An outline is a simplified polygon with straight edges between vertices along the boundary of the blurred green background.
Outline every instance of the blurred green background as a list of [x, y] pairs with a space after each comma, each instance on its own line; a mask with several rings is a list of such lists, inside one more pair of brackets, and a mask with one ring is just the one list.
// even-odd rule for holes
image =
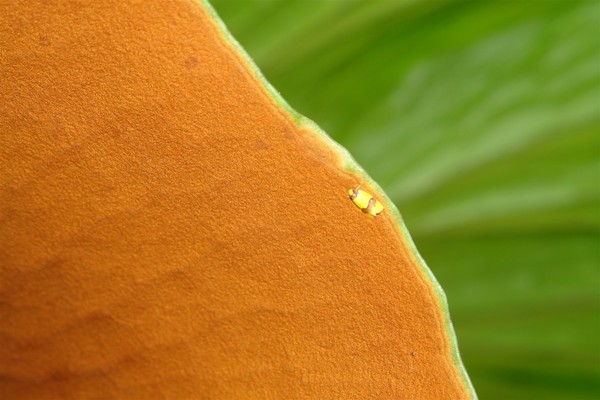
[[421, 1], [411, 0], [383, 1], [250, 1], [212, 0], [216, 10], [271, 83], [294, 108], [316, 122], [346, 148], [395, 201], [421, 253], [447, 293], [463, 360], [480, 399], [600, 399], [600, 3], [596, 1]]

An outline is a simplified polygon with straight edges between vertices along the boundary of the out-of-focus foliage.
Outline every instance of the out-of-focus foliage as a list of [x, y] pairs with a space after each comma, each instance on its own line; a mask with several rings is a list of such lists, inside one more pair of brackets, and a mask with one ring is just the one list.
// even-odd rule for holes
[[214, 0], [213, 6], [271, 83], [295, 109], [314, 120], [347, 149], [396, 202], [420, 250], [447, 293], [463, 359], [481, 399], [597, 399], [600, 391], [600, 239], [600, 3], [594, 0], [522, 1], [250, 1]]

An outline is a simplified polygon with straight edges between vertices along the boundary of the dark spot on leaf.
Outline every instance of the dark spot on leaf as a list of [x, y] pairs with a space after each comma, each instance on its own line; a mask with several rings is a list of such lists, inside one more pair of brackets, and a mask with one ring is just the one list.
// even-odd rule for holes
[[49, 269], [51, 270], [59, 268], [64, 264], [65, 260], [59, 257], [52, 257], [54, 258], [49, 259], [45, 262], [43, 266], [45, 269]]
[[197, 58], [193, 56], [189, 56], [185, 61], [185, 66], [189, 69], [195, 68], [198, 64], [198, 60]]
[[290, 139], [290, 140], [295, 138], [292, 128], [286, 125], [286, 126], [284, 129], [283, 134], [286, 139]]
[[268, 145], [262, 140], [259, 139], [254, 142], [254, 148], [258, 150], [264, 150], [268, 149]]
[[63, 370], [57, 370], [53, 371], [49, 374], [48, 379], [50, 381], [65, 381], [69, 379], [70, 374], [66, 370], [62, 369]]
[[49, 47], [51, 44], [50, 39], [46, 36], [41, 36], [39, 39], [39, 45], [43, 47]]

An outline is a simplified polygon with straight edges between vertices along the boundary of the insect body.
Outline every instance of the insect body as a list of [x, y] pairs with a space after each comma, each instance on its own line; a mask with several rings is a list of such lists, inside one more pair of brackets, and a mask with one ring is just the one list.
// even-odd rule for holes
[[364, 212], [370, 214], [371, 216], [375, 216], [381, 212], [384, 208], [382, 204], [369, 193], [357, 187], [349, 190], [348, 193], [350, 198], [356, 206], [360, 208]]

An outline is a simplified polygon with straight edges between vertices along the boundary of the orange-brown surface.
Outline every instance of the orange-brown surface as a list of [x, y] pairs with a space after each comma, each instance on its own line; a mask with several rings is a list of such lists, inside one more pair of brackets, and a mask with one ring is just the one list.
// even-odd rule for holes
[[101, 398], [300, 398], [461, 399], [468, 395], [450, 358], [449, 343], [439, 302], [387, 209], [375, 219], [361, 212], [348, 198], [348, 189], [363, 182], [342, 168], [339, 155], [308, 129], [300, 127], [280, 108], [219, 30], [203, 5], [192, 1], [86, 2], [4, 1], [0, 6], [0, 393], [2, 399]]

